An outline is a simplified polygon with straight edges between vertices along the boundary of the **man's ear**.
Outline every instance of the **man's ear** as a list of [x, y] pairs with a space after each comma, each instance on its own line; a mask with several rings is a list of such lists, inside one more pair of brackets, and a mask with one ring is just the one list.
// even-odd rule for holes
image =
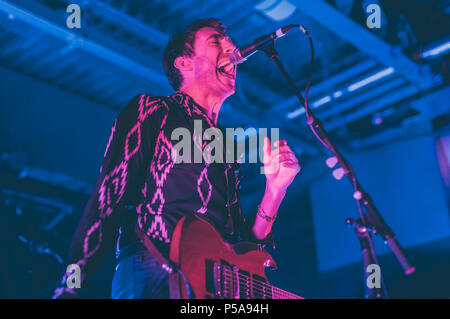
[[193, 69], [193, 64], [192, 60], [188, 57], [184, 56], [179, 56], [181, 57], [177, 57], [174, 62], [174, 66], [181, 71], [192, 71]]

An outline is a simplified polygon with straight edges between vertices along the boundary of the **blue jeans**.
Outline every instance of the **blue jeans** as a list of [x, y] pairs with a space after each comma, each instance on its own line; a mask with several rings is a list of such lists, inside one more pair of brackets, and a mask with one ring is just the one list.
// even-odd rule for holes
[[158, 262], [152, 256], [147, 250], [141, 250], [123, 258], [121, 258], [117, 265], [113, 280], [111, 294], [111, 299], [166, 299], [170, 298], [168, 278], [168, 273], [162, 269]]

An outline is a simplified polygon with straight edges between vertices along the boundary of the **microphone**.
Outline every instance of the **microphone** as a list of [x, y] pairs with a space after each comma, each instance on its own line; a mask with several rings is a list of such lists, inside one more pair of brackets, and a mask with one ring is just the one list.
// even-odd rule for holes
[[415, 272], [415, 267], [411, 265], [405, 254], [399, 244], [395, 236], [388, 234], [385, 238], [389, 247], [390, 247], [392, 251], [403, 268], [405, 272], [406, 276]]
[[251, 44], [246, 46], [241, 49], [236, 48], [230, 55], [229, 58], [230, 62], [236, 65], [244, 62], [252, 55], [257, 51], [263, 48], [271, 42], [287, 34], [291, 29], [295, 27], [299, 27], [299, 25], [295, 25], [291, 24], [292, 25], [285, 26], [267, 35], [262, 36], [253, 41]]

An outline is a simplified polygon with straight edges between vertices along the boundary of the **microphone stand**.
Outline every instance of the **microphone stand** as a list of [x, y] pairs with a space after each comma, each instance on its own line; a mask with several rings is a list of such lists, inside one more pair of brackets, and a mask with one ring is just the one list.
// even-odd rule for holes
[[[301, 104], [305, 106], [307, 123], [317, 138], [321, 140], [334, 156], [353, 186], [355, 190], [353, 197], [356, 201], [361, 218], [357, 222], [347, 218], [346, 224], [354, 228], [360, 242], [363, 256], [366, 298], [388, 298], [383, 278], [380, 271], [380, 280], [383, 291], [379, 287], [369, 288], [368, 281], [367, 266], [371, 264], [375, 264], [379, 266], [371, 237], [371, 233], [380, 235], [388, 245], [394, 254], [407, 275], [412, 274], [415, 270], [406, 257], [394, 234], [384, 221], [369, 195], [360, 184], [352, 167], [339, 151], [336, 146], [330, 139], [321, 122], [313, 113], [307, 105], [304, 99], [282, 64], [279, 59], [279, 55], [274, 46], [274, 39], [265, 46], [261, 48], [278, 67], [290, 85]], [[312, 41], [306, 30], [302, 30], [307, 34], [310, 39], [311, 49], [312, 47]]]
[[371, 276], [367, 270], [370, 265], [379, 265], [377, 260], [376, 255], [371, 238], [372, 229], [366, 227], [359, 221], [361, 220], [356, 221], [352, 219], [348, 218], [346, 221], [347, 225], [353, 227], [356, 235], [359, 240], [361, 248], [363, 260], [363, 266], [365, 297], [368, 299], [384, 299], [388, 298], [388, 296], [384, 282], [383, 277], [379, 278], [381, 284], [378, 288], [374, 285], [369, 286], [369, 281], [371, 280]]

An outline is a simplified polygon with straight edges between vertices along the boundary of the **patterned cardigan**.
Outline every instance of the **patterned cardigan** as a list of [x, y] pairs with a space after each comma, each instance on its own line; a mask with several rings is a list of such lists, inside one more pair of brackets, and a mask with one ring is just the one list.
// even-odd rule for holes
[[[192, 213], [206, 217], [229, 242], [245, 240], [274, 246], [272, 233], [260, 242], [253, 235], [251, 229], [254, 219], [254, 215], [247, 220], [242, 212], [239, 197], [241, 169], [238, 162], [226, 163], [225, 156], [225, 142], [220, 140], [225, 136], [223, 129], [215, 125], [202, 108], [187, 94], [178, 92], [166, 97], [143, 94], [134, 97], [121, 112], [113, 124], [97, 182], [85, 208], [73, 239], [69, 253], [68, 264], [77, 264], [81, 271], [81, 290], [85, 287], [88, 280], [101, 266], [104, 258], [110, 251], [119, 235], [118, 247], [133, 241], [135, 222], [161, 251], [168, 258], [172, 233], [178, 221], [186, 214]], [[211, 151], [207, 144], [214, 139], [206, 133], [210, 132], [223, 148], [223, 163], [210, 162]], [[177, 128], [189, 131], [192, 149], [179, 150], [175, 147], [180, 137], [175, 134]], [[66, 272], [55, 292], [55, 298], [64, 293], [79, 294], [73, 289], [67, 289], [66, 280], [70, 274]], [[183, 152], [191, 152], [191, 163], [177, 161], [177, 156], [187, 155]], [[201, 162], [194, 162], [196, 152], [201, 153]], [[201, 121], [200, 132], [196, 131], [195, 121]]]

